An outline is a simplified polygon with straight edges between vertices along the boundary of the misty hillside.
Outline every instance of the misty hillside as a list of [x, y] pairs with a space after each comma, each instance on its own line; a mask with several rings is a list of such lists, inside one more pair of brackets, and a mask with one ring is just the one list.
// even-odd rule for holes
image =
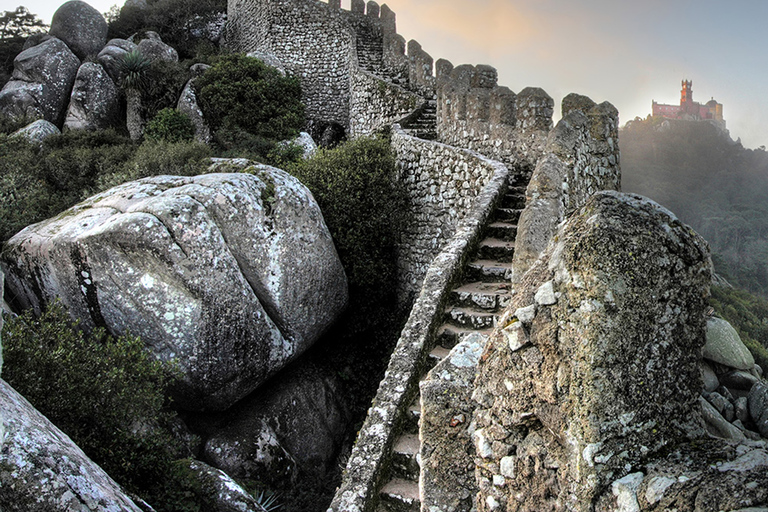
[[731, 140], [709, 124], [650, 119], [628, 123], [620, 135], [622, 158], [622, 190], [648, 196], [670, 209], [707, 239], [711, 245], [716, 270], [734, 284], [763, 296], [768, 296], [768, 175], [768, 154], [764, 149], [750, 150]]

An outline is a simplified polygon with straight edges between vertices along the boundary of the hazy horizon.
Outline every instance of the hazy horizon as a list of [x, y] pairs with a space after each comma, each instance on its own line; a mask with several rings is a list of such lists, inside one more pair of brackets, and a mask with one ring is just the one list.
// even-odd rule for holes
[[[733, 140], [740, 138], [746, 148], [768, 145], [768, 104], [753, 97], [756, 92], [768, 88], [768, 72], [758, 59], [760, 47], [768, 48], [768, 32], [761, 25], [768, 16], [768, 3], [751, 0], [731, 3], [683, 0], [673, 3], [651, 0], [644, 2], [541, 0], [532, 3], [513, 0], [438, 1], [434, 0], [387, 0], [387, 4], [397, 15], [399, 33], [407, 39], [416, 39], [434, 59], [445, 58], [455, 64], [489, 64], [499, 69], [499, 83], [517, 92], [528, 86], [542, 87], [559, 103], [570, 91], [586, 95], [598, 102], [609, 101], [619, 109], [621, 123], [650, 114], [652, 99], [662, 103], [678, 104], [682, 79], [692, 80], [694, 100], [704, 103], [712, 97], [724, 105], [724, 115]], [[49, 0], [19, 1], [48, 23], [61, 2]], [[114, 0], [94, 0], [89, 3], [102, 12], [108, 11]], [[349, 8], [349, 0], [342, 0], [342, 5]]]

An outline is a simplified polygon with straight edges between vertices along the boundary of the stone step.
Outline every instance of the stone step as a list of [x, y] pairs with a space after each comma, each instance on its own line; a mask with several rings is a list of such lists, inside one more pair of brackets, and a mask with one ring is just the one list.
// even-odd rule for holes
[[438, 363], [448, 356], [450, 350], [445, 348], [439, 344], [429, 352], [429, 357], [434, 363], [432, 366], [436, 365]]
[[448, 348], [448, 347], [452, 348], [463, 341], [466, 336], [478, 332], [485, 335], [490, 335], [491, 330], [483, 330], [479, 331], [474, 329], [467, 329], [453, 325], [445, 322], [438, 330], [437, 338], [437, 342], [440, 346]]
[[477, 257], [481, 259], [495, 260], [501, 262], [511, 262], [514, 256], [515, 242], [511, 241], [501, 240], [493, 238], [486, 238], [480, 242], [477, 253]]
[[507, 262], [500, 262], [493, 260], [487, 260], [480, 259], [469, 262], [465, 268], [465, 280], [470, 281], [497, 282], [507, 281], [511, 279], [512, 273], [511, 263]]
[[510, 293], [511, 283], [505, 282], [499, 282], [489, 283], [480, 281], [467, 283], [451, 291], [450, 299], [452, 305], [457, 306], [479, 308], [491, 312], [499, 311], [508, 305], [511, 298]]
[[420, 469], [418, 462], [418, 456], [420, 448], [420, 443], [418, 433], [414, 434], [408, 433], [400, 436], [395, 442], [392, 455], [392, 474], [396, 477], [401, 479], [418, 481]]
[[521, 209], [525, 207], [526, 198], [524, 194], [514, 194], [506, 193], [502, 199], [501, 206], [502, 208], [515, 209]]
[[486, 234], [488, 237], [511, 241], [515, 240], [517, 232], [517, 224], [513, 223], [501, 222], [498, 221], [490, 223], [486, 229]]
[[420, 399], [418, 395], [415, 400], [410, 404], [406, 412], [406, 415], [404, 427], [404, 431], [408, 433], [418, 433], [419, 428], [418, 423], [421, 413]]
[[447, 307], [445, 314], [448, 322], [463, 328], [479, 330], [488, 330], [494, 327], [497, 315], [486, 311], [463, 307]]
[[506, 192], [507, 195], [516, 195], [525, 196], [527, 188], [527, 183], [525, 184], [520, 184], [509, 186]]
[[497, 221], [513, 223], [517, 223], [520, 217], [522, 209], [518, 208], [512, 208], [498, 207], [495, 212], [495, 220]]
[[386, 483], [380, 492], [381, 504], [384, 510], [388, 512], [419, 512], [420, 508], [420, 502], [418, 482], [395, 478]]

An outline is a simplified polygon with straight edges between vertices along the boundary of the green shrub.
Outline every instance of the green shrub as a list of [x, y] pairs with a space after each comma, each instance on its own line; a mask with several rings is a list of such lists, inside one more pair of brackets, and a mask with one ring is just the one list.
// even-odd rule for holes
[[146, 72], [146, 82], [141, 91], [143, 114], [145, 119], [153, 119], [162, 109], [175, 107], [182, 91], [187, 82], [191, 77], [189, 70], [178, 62], [172, 62], [157, 60], [151, 63]]
[[97, 182], [97, 190], [102, 191], [123, 183], [151, 176], [165, 175], [186, 176], [192, 176], [206, 173], [208, 168], [208, 160], [211, 155], [211, 150], [207, 145], [195, 142], [166, 143], [162, 142], [145, 142], [138, 147], [128, 161], [117, 172], [103, 175]]
[[92, 458], [120, 483], [136, 490], [144, 488], [162, 475], [162, 468], [181, 447], [161, 426], [168, 421], [170, 414], [163, 412], [166, 388], [173, 378], [172, 371], [148, 353], [138, 338], [127, 336], [112, 339], [99, 329], [87, 335], [73, 323], [59, 303], [54, 303], [37, 319], [29, 312], [8, 321], [2, 335], [4, 355], [3, 378], [68, 435]]
[[395, 160], [387, 140], [382, 137], [360, 138], [330, 150], [321, 150], [311, 159], [297, 163], [288, 170], [296, 176], [311, 190], [320, 207], [346, 271], [350, 286], [350, 304], [363, 309], [392, 300], [395, 294], [396, 270], [396, 246], [399, 235], [398, 229], [405, 222], [407, 199], [404, 189], [395, 180]]
[[195, 81], [195, 87], [199, 103], [206, 119], [214, 131], [224, 127], [231, 129], [237, 128], [250, 134], [270, 140], [283, 140], [295, 137], [304, 123], [304, 108], [301, 102], [301, 92], [298, 78], [281, 76], [277, 70], [266, 65], [257, 59], [237, 54], [224, 56]]
[[191, 141], [194, 137], [194, 127], [189, 117], [173, 108], [166, 108], [159, 111], [155, 117], [147, 123], [144, 133], [145, 139], [154, 142], [167, 142], [174, 143]]

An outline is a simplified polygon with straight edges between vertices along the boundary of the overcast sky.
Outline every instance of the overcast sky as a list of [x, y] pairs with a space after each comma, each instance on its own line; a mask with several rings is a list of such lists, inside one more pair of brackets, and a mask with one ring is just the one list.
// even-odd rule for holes
[[[713, 97], [724, 105], [724, 116], [733, 139], [740, 138], [746, 147], [768, 146], [768, 100], [762, 96], [768, 91], [768, 28], [768, 2], [764, 0], [526, 0], [387, 0], [387, 4], [397, 13], [399, 32], [407, 39], [416, 39], [435, 59], [446, 58], [454, 64], [491, 64], [499, 70], [499, 82], [516, 92], [528, 86], [542, 87], [558, 102], [571, 91], [584, 94], [599, 102], [608, 100], [620, 110], [621, 125], [637, 116], [644, 117], [650, 113], [651, 100], [678, 105], [681, 79], [692, 79], [694, 100], [704, 103]], [[9, 10], [20, 2], [48, 22], [60, 1], [47, 0], [2, 0]], [[91, 4], [102, 12], [107, 11], [115, 0], [91, 0]], [[350, 0], [342, 0], [342, 5], [348, 7]]]

